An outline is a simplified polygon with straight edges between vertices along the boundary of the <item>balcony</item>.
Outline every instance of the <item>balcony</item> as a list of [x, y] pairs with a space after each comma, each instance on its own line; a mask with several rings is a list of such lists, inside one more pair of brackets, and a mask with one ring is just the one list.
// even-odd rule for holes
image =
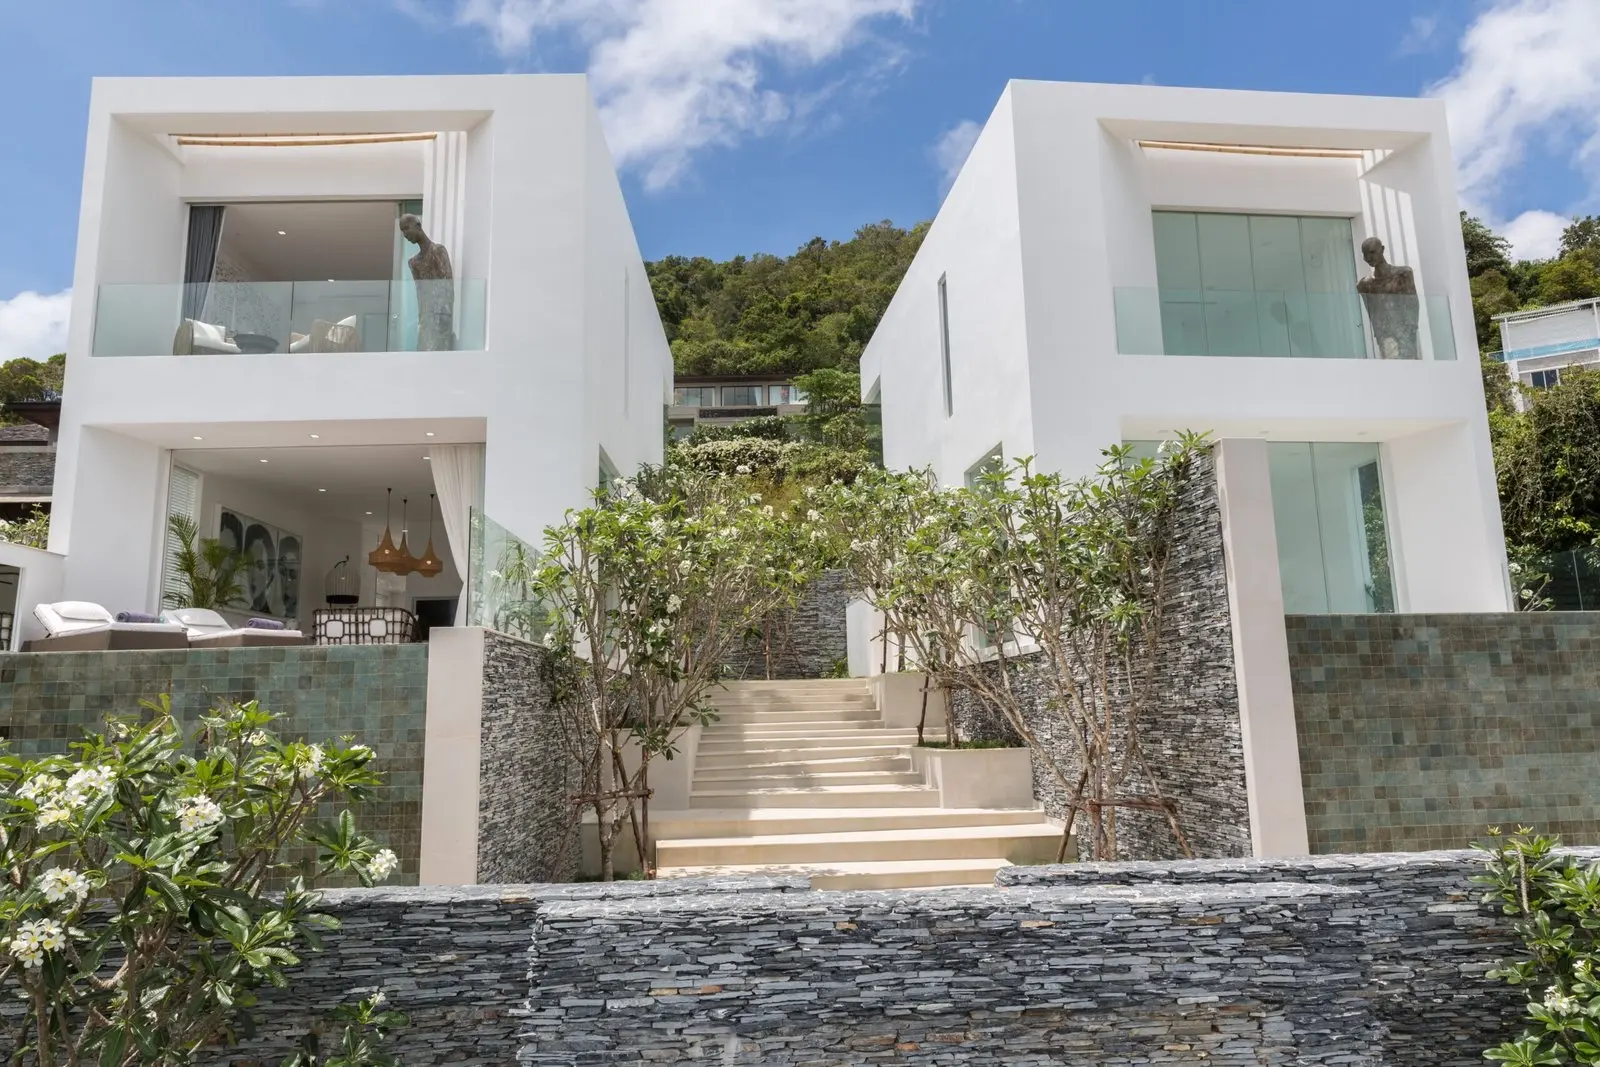
[[1448, 296], [1364, 296], [1352, 291], [1334, 292], [1118, 287], [1113, 290], [1118, 353], [1128, 355], [1216, 356], [1286, 358], [1453, 360], [1457, 358]]
[[[243, 355], [356, 352], [476, 351], [485, 349], [486, 283], [482, 278], [416, 282], [411, 280], [349, 280], [128, 284], [102, 284], [97, 291], [92, 356]], [[419, 306], [440, 309], [423, 328], [419, 325]]]

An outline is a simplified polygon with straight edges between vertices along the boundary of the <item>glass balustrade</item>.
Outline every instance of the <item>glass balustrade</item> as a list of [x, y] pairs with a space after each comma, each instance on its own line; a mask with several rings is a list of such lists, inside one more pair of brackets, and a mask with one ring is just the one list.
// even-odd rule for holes
[[529, 641], [541, 641], [547, 627], [548, 607], [535, 592], [535, 575], [541, 563], [539, 552], [479, 510], [474, 508], [470, 517], [467, 579], [464, 592], [467, 598], [467, 625], [484, 627]]
[[481, 278], [450, 281], [336, 281], [109, 284], [98, 287], [92, 355], [98, 356], [215, 355], [364, 352], [473, 351], [485, 348], [486, 284]]
[[1116, 287], [1113, 292], [1118, 353], [1128, 355], [1174, 355], [1297, 358], [1452, 360], [1457, 359], [1448, 296], [1366, 296], [1353, 292], [1327, 292], [1205, 289], [1191, 290], [1148, 287]]

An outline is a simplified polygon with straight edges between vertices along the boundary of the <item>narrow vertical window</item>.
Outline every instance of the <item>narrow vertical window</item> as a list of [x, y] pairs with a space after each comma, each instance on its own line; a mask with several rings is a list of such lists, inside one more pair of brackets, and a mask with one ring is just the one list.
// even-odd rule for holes
[[947, 282], [947, 276], [942, 274], [938, 281], [938, 303], [941, 361], [944, 409], [947, 417], [953, 414], [953, 403]]

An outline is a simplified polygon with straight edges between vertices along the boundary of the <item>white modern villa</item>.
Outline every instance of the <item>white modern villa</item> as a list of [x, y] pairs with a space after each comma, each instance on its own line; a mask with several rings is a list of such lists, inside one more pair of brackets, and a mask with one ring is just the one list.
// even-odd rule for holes
[[[1224, 445], [1229, 508], [1273, 520], [1272, 558], [1249, 557], [1281, 572], [1282, 610], [1292, 614], [1498, 611], [1508, 607], [1506, 565], [1443, 105], [1438, 101], [1014, 81], [997, 104], [862, 360], [863, 394], [882, 403], [886, 464], [931, 467], [950, 485], [993, 456], [1036, 456], [1040, 466], [1078, 475], [1092, 470], [1108, 443], [1161, 441], [1180, 429], [1207, 431]], [[1396, 343], [1389, 307], [1407, 297], [1362, 297], [1364, 243], [1372, 237], [1414, 280], [1409, 336]]]
[[[401, 609], [425, 624], [463, 618], [470, 514], [531, 542], [567, 508], [584, 504], [599, 477], [661, 459], [663, 414], [673, 385], [670, 355], [585, 77], [538, 76], [96, 80], [91, 99], [67, 364], [72, 390], [62, 409], [51, 543], [20, 599], [90, 601], [113, 611], [159, 612], [172, 581], [168, 515], [188, 515], [203, 536], [231, 541], [249, 557], [238, 614], [274, 617], [309, 632], [326, 599], [348, 607]], [[386, 574], [366, 564], [387, 531], [422, 568]], [[401, 232], [402, 216], [415, 215], [435, 249], [414, 278], [410, 260], [425, 248]]]
[[1600, 364], [1600, 297], [1543, 307], [1496, 316], [1502, 344], [1500, 357], [1511, 380], [1537, 390], [1559, 384], [1563, 370], [1575, 367], [1591, 369]]

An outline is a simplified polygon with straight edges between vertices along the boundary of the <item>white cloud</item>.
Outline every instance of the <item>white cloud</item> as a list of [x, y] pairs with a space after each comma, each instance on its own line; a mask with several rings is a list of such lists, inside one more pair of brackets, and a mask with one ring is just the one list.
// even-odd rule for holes
[[7, 300], [0, 300], [0, 361], [21, 357], [40, 359], [65, 349], [68, 319], [71, 301], [71, 290], [46, 295], [26, 290]]
[[1411, 19], [1408, 29], [1401, 41], [1398, 49], [1399, 55], [1414, 55], [1429, 51], [1434, 47], [1435, 39], [1441, 21], [1438, 15], [1414, 15]]
[[1569, 217], [1545, 210], [1529, 210], [1495, 228], [1510, 241], [1513, 257], [1519, 259], [1539, 259], [1550, 258], [1556, 255], [1563, 229], [1572, 221]]
[[588, 51], [588, 68], [612, 152], [620, 163], [642, 168], [647, 188], [662, 188], [681, 177], [696, 152], [711, 145], [732, 145], [745, 135], [761, 135], [797, 120], [808, 96], [772, 86], [773, 65], [791, 72], [826, 64], [863, 42], [870, 24], [887, 19], [909, 20], [921, 0], [457, 0], [455, 22], [485, 31], [496, 50], [509, 61], [525, 57], [549, 34], [573, 35]]
[[1587, 182], [1586, 203], [1600, 197], [1600, 49], [1593, 45], [1600, 36], [1600, 4], [1592, 0], [1497, 0], [1470, 25], [1460, 41], [1461, 62], [1455, 71], [1427, 91], [1446, 102], [1463, 197], [1469, 210], [1512, 232], [1520, 254], [1553, 253], [1556, 215], [1548, 211], [1530, 211], [1508, 222], [1494, 209], [1508, 179], [1515, 175], [1531, 142], [1573, 146], [1569, 163]]
[[941, 195], [949, 191], [983, 128], [974, 120], [963, 120], [940, 135], [931, 147], [931, 155], [941, 174]]

